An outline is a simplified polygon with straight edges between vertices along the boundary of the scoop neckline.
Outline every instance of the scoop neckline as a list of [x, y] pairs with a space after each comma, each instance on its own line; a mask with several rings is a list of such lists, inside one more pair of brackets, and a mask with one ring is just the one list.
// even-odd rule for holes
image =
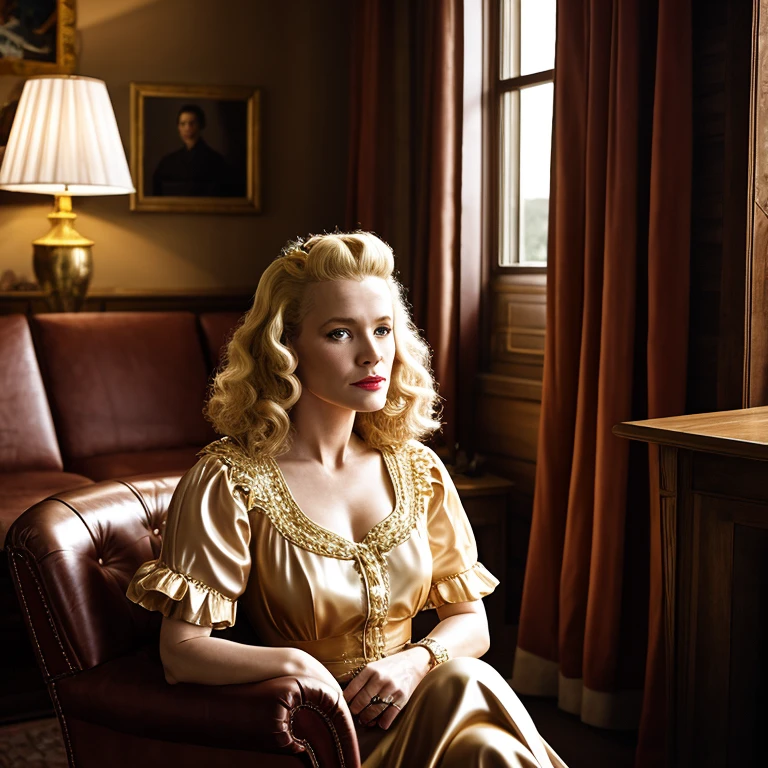
[[387, 449], [375, 449], [379, 452], [383, 459], [395, 496], [395, 503], [391, 512], [370, 528], [360, 541], [356, 541], [326, 527], [315, 521], [303, 511], [294, 496], [280, 466], [274, 457], [268, 458], [289, 504], [299, 519], [303, 523], [327, 536], [333, 537], [347, 546], [351, 546], [356, 548], [367, 545], [370, 539], [383, 527], [395, 520], [402, 507], [402, 496], [398, 473], [394, 464], [394, 458]]

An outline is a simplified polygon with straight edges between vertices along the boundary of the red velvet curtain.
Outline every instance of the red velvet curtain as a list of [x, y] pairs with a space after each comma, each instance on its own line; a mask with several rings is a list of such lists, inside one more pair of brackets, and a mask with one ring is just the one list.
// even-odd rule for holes
[[612, 436], [612, 427], [621, 421], [678, 414], [684, 412], [687, 344], [692, 132], [691, 103], [691, 13], [689, 0], [559, 0], [555, 90], [555, 125], [549, 249], [546, 353], [534, 512], [512, 685], [523, 693], [558, 696], [560, 706], [593, 725], [611, 728], [641, 727], [638, 766], [663, 766], [664, 692], [661, 646], [660, 529], [647, 448]]
[[463, 0], [361, 0], [355, 7], [347, 227], [374, 230], [394, 247], [402, 280], [407, 286], [416, 324], [423, 329], [433, 352], [433, 366], [443, 400], [444, 440], [451, 447], [456, 439], [459, 325], [459, 285], [462, 110], [463, 90]]

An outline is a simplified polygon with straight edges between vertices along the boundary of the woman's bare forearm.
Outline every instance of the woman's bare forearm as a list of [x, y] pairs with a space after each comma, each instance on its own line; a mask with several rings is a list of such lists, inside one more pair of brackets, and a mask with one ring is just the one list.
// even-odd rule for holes
[[333, 688], [338, 688], [337, 682], [322, 664], [304, 652], [290, 647], [266, 647], [246, 645], [226, 639], [211, 637], [211, 628], [200, 627], [178, 620], [165, 618], [161, 629], [160, 640], [160, 653], [167, 682], [172, 683], [182, 682], [215, 685], [253, 683], [282, 676], [311, 677], [323, 680]]
[[[438, 608], [439, 624], [430, 632], [428, 636], [438, 641], [448, 652], [449, 658], [462, 657], [473, 657], [478, 658], [486, 653], [490, 644], [489, 632], [486, 614], [482, 601], [478, 601], [456, 604], [447, 604]], [[423, 653], [430, 653], [424, 649]], [[421, 650], [417, 647], [414, 651]]]
[[161, 649], [161, 655], [167, 678], [180, 682], [220, 685], [254, 682], [296, 673], [295, 664], [291, 664], [290, 649], [250, 646], [223, 639], [208, 636], [191, 638]]
[[428, 637], [432, 637], [445, 647], [450, 658], [459, 657], [474, 657], [478, 658], [488, 651], [490, 643], [487, 621], [484, 615], [473, 613], [463, 613], [446, 617], [429, 633]]

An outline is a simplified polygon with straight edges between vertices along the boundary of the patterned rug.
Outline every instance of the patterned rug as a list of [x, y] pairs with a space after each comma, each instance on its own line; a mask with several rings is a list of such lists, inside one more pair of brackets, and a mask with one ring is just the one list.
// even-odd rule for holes
[[0, 727], [0, 768], [67, 768], [68, 763], [59, 725], [55, 718], [8, 725]]

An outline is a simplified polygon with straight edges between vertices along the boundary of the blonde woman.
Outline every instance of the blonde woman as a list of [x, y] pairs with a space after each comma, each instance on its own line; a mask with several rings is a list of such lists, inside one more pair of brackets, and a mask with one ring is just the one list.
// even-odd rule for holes
[[[368, 744], [373, 733], [380, 737], [363, 764], [368, 767], [564, 766], [539, 736], [524, 708], [503, 679], [479, 658], [490, 646], [483, 599], [499, 582], [479, 563], [473, 534], [450, 477], [437, 455], [420, 442], [441, 426], [435, 417], [437, 397], [429, 368], [428, 350], [409, 318], [389, 246], [370, 233], [319, 235], [288, 248], [262, 275], [252, 307], [228, 347], [226, 364], [215, 380], [206, 413], [223, 438], [204, 449], [199, 462], [183, 477], [170, 505], [161, 556], [139, 568], [127, 592], [132, 600], [164, 615], [159, 646], [167, 681], [217, 685], [251, 682], [287, 675], [318, 677], [343, 696]], [[251, 646], [211, 636], [211, 630], [233, 625], [238, 601], [265, 646]], [[411, 620], [424, 607], [436, 607], [440, 621], [428, 637], [412, 643]]]

